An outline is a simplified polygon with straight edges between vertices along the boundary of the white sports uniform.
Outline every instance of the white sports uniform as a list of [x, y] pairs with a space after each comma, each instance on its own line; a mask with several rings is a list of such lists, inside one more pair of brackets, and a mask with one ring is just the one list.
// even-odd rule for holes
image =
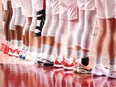
[[75, 0], [59, 0], [59, 13], [60, 19], [64, 19], [69, 20], [78, 19], [78, 10], [77, 1]]
[[59, 0], [46, 0], [46, 14], [52, 15], [53, 14], [59, 14]]
[[13, 8], [13, 13], [12, 18], [10, 24], [10, 29], [12, 30], [16, 29], [14, 27], [14, 25], [18, 25], [23, 27], [24, 23], [24, 17], [22, 15], [21, 4], [22, 6], [21, 1], [22, 0], [11, 0], [12, 10]]
[[77, 0], [78, 2], [78, 6], [80, 10], [95, 10], [95, 1], [93, 0]]
[[22, 3], [21, 7], [22, 5], [22, 14], [26, 16], [27, 17], [32, 17], [32, 0], [21, 0], [21, 5]]
[[116, 17], [116, 11], [115, 13], [116, 9], [116, 0], [95, 0], [95, 2], [97, 10], [97, 14], [98, 18], [103, 19], [112, 18]]

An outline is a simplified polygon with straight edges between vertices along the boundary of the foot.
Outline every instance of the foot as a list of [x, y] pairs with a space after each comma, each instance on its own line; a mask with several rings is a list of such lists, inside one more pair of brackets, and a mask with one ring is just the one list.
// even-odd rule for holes
[[73, 60], [73, 58], [69, 58], [65, 59], [63, 68], [67, 70], [73, 70], [74, 65]]
[[54, 67], [63, 67], [63, 61], [64, 63], [63, 58], [59, 58], [57, 57], [54, 62]]
[[44, 62], [43, 60], [43, 65], [46, 66], [53, 66], [54, 65], [53, 56], [45, 56], [47, 57], [43, 58]]
[[96, 64], [93, 68], [92, 73], [93, 75], [100, 76], [105, 75], [106, 76], [108, 72], [107, 69], [102, 65], [104, 64]]
[[116, 66], [113, 68], [109, 68], [108, 74], [108, 78], [112, 78], [116, 79]]

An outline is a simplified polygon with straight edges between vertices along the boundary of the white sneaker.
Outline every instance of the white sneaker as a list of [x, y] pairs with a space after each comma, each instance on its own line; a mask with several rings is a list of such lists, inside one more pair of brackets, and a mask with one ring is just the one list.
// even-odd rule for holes
[[27, 52], [25, 56], [25, 60], [34, 61], [35, 61], [36, 55], [36, 53], [34, 52]]
[[47, 55], [46, 58], [42, 58], [44, 59], [43, 64], [45, 66], [53, 66], [54, 64], [54, 57], [51, 55]]
[[41, 57], [41, 53], [38, 54], [37, 52], [35, 60], [35, 64], [42, 64], [43, 62], [43, 58]]
[[106, 75], [107, 75], [108, 71], [103, 65], [104, 64], [95, 64], [95, 65], [92, 70], [92, 74], [95, 75], [99, 76]]
[[116, 80], [116, 69], [110, 68], [109, 69], [107, 77], [110, 78], [115, 78]]

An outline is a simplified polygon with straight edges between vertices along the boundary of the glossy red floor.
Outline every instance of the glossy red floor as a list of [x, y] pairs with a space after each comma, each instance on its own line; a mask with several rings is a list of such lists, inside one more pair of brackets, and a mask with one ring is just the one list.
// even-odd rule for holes
[[114, 79], [108, 79], [105, 77], [94, 77], [90, 75], [92, 74], [80, 74], [74, 73], [71, 71], [64, 71], [64, 70], [60, 68], [46, 67], [41, 66], [37, 65], [27, 64], [0, 64], [0, 87], [116, 87], [116, 80]]

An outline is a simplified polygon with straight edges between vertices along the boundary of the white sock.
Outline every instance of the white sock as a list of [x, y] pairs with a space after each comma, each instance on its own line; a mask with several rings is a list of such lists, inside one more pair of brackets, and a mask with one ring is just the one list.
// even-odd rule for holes
[[73, 50], [67, 49], [67, 54], [66, 58], [72, 58], [73, 56]]
[[26, 45], [24, 44], [22, 44], [22, 50], [25, 50]]
[[76, 50], [75, 54], [76, 52], [76, 61], [80, 63], [81, 63], [81, 50]]
[[115, 65], [116, 63], [116, 58], [110, 58], [109, 61], [110, 66], [111, 65]]
[[29, 46], [29, 52], [34, 52], [35, 50], [36, 49], [32, 46]]
[[17, 40], [17, 46], [22, 46], [22, 40]]
[[57, 47], [56, 49], [57, 55], [56, 53], [57, 57], [62, 56], [62, 48], [61, 47]]
[[44, 44], [42, 44], [41, 53], [47, 53], [48, 47], [48, 45]]
[[47, 55], [52, 55], [54, 48], [54, 46], [48, 46], [48, 50]]
[[20, 49], [21, 51], [22, 47], [22, 40], [17, 40], [17, 49]]
[[35, 48], [35, 50], [37, 53], [41, 53], [41, 48]]
[[28, 51], [29, 50], [29, 46], [25, 46], [25, 50]]
[[9, 41], [6, 40], [5, 43], [7, 45], [9, 45]]
[[84, 58], [89, 57], [89, 52], [81, 51], [81, 58]]
[[102, 64], [102, 58], [101, 57], [97, 57], [95, 60], [95, 63], [98, 64]]
[[12, 46], [16, 45], [16, 40], [11, 40], [11, 42]]

